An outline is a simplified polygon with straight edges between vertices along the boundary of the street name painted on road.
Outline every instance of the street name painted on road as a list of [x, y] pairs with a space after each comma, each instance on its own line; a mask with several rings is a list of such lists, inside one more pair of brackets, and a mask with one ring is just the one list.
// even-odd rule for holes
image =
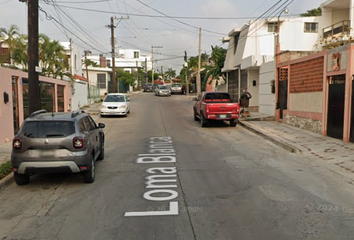
[[[159, 208], [160, 209], [164, 209], [164, 211], [142, 211], [126, 212], [124, 216], [127, 217], [152, 216], [158, 216], [177, 215], [179, 214], [178, 201], [171, 201], [178, 197], [178, 192], [169, 188], [177, 188], [177, 167], [154, 167], [146, 170], [146, 172], [153, 175], [146, 177], [146, 189], [150, 189], [143, 194], [144, 199], [151, 201], [169, 201], [169, 210], [165, 211], [165, 207]], [[149, 140], [149, 153], [145, 154], [139, 154], [136, 162], [140, 164], [176, 163], [176, 154], [173, 145], [173, 140], [169, 137], [151, 137]], [[159, 194], [163, 192], [163, 196], [155, 196]]]

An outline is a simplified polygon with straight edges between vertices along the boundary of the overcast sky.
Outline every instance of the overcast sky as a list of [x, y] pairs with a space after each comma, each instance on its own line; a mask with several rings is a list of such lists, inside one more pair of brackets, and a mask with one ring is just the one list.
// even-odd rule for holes
[[[325, 0], [39, 0], [40, 9], [39, 32], [47, 35], [50, 39], [64, 41], [71, 39], [84, 50], [91, 50], [94, 54], [105, 53], [108, 57], [111, 48], [110, 43], [111, 31], [105, 26], [110, 24], [110, 18], [115, 16], [115, 35], [117, 40], [116, 48], [140, 49], [143, 53], [151, 53], [151, 46], [161, 46], [163, 47], [154, 49], [157, 68], [163, 66], [164, 70], [170, 67], [174, 68], [178, 73], [182, 66], [185, 49], [189, 56], [198, 56], [198, 29], [202, 27], [202, 52], [210, 53], [212, 44], [227, 48], [227, 43], [222, 45], [220, 39], [228, 34], [232, 29], [241, 27], [247, 22], [260, 16], [273, 17], [277, 18], [280, 12], [288, 4], [289, 13], [281, 16], [295, 16], [308, 10], [319, 7]], [[27, 4], [14, 0], [0, 0], [0, 27], [8, 29], [11, 24], [18, 25], [22, 34], [27, 34]]]

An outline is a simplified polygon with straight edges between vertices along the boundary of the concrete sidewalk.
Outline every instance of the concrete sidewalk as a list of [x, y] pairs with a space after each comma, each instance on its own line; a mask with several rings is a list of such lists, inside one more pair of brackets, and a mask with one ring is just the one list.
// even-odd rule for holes
[[354, 143], [346, 143], [340, 140], [318, 134], [282, 123], [275, 121], [262, 121], [262, 119], [240, 119], [240, 125], [256, 133], [289, 151], [307, 158], [315, 164], [325, 167], [336, 173], [354, 180]]

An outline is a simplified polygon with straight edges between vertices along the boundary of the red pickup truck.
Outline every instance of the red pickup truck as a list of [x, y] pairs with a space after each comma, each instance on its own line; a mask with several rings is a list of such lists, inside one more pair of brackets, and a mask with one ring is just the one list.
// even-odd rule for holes
[[200, 120], [201, 127], [206, 127], [209, 121], [229, 121], [230, 125], [231, 126], [235, 127], [239, 118], [240, 108], [238, 103], [233, 103], [231, 98], [228, 92], [202, 92], [201, 97], [199, 98], [195, 98], [192, 100], [196, 101], [193, 107], [194, 113], [194, 120], [196, 121]]

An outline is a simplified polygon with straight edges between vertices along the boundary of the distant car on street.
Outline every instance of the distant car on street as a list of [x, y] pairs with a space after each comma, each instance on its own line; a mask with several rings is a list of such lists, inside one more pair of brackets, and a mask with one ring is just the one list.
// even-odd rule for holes
[[128, 116], [126, 115], [130, 113], [130, 98], [126, 94], [120, 93], [108, 93], [104, 99], [100, 108], [100, 116], [102, 117], [104, 116], [115, 115]]
[[13, 140], [12, 144], [11, 163], [15, 182], [19, 185], [24, 185], [29, 183], [31, 175], [38, 173], [82, 173], [86, 183], [92, 183], [95, 179], [95, 161], [104, 159], [104, 146], [105, 136], [102, 129], [106, 126], [102, 123], [96, 124], [90, 115], [81, 110], [70, 112], [46, 112], [46, 110], [39, 110], [31, 114], [23, 123], [19, 131]]
[[155, 96], [171, 96], [171, 90], [169, 86], [163, 85], [157, 85], [157, 87], [155, 89]]
[[146, 92], [152, 92], [153, 90], [153, 85], [150, 83], [146, 83], [143, 88], [143, 91]]
[[181, 94], [183, 93], [182, 84], [180, 83], [173, 83], [171, 86], [171, 94], [176, 94], [174, 93]]

